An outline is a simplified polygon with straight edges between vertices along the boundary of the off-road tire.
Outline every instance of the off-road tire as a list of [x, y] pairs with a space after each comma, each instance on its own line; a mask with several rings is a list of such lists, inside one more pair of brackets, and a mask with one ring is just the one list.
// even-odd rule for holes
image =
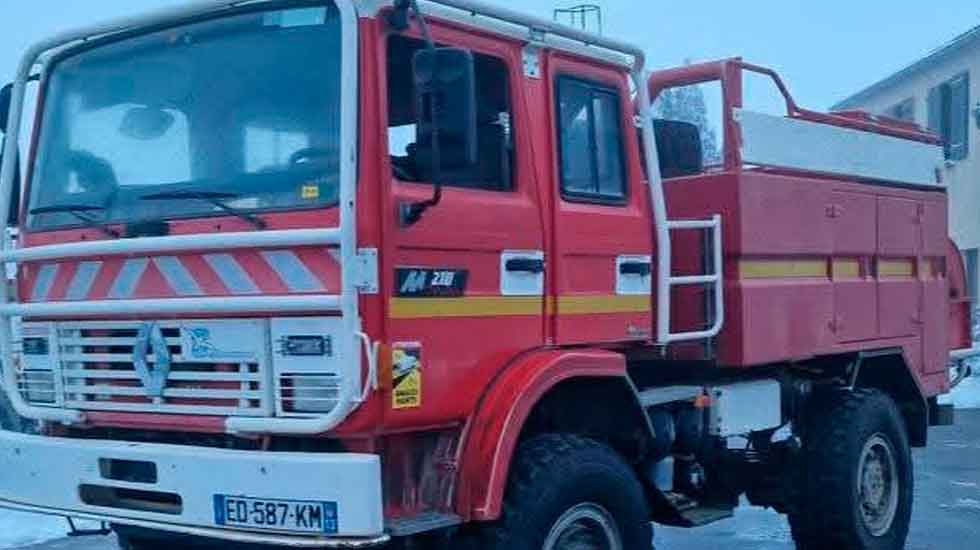
[[[851, 391], [836, 390], [817, 395], [808, 408], [801, 460], [796, 475], [789, 518], [794, 539], [799, 550], [822, 550], [832, 548], [859, 550], [899, 550], [903, 548], [908, 534], [913, 500], [913, 468], [907, 432], [903, 419], [893, 400], [881, 391], [863, 389]], [[894, 455], [897, 502], [895, 506], [893, 520], [877, 527], [884, 531], [874, 535], [862, 512], [859, 491], [859, 465], [868, 445], [883, 441], [890, 445]]]
[[486, 550], [541, 550], [548, 536], [560, 518], [578, 506], [591, 505], [607, 512], [619, 534], [623, 550], [650, 549], [652, 541], [652, 530], [647, 502], [642, 487], [633, 470], [619, 454], [605, 444], [583, 437], [568, 435], [542, 435], [524, 442], [517, 451], [510, 474], [501, 520], [486, 529], [483, 539]]

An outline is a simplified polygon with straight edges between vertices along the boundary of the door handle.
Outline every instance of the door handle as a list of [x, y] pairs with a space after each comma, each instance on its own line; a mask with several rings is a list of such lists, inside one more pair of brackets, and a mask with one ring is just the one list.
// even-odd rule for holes
[[651, 275], [652, 271], [652, 264], [645, 262], [624, 262], [620, 264], [619, 271], [621, 275], [637, 275], [645, 277]]
[[542, 274], [545, 270], [545, 263], [543, 259], [527, 258], [514, 258], [507, 260], [505, 267], [508, 272], [522, 272], [536, 274]]

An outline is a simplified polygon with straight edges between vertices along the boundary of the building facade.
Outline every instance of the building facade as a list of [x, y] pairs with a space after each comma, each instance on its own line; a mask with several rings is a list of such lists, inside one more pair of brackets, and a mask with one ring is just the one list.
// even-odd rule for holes
[[950, 229], [952, 237], [963, 253], [967, 267], [971, 296], [977, 297], [980, 286], [980, 27], [976, 27], [925, 57], [833, 106], [834, 111], [859, 110], [915, 122], [944, 137], [946, 160], [943, 176], [950, 193]]

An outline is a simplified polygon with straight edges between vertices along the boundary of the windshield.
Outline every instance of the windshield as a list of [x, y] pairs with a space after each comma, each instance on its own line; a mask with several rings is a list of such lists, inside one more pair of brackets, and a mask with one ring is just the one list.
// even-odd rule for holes
[[108, 223], [228, 214], [229, 209], [247, 211], [324, 207], [337, 202], [339, 181], [341, 32], [339, 13], [335, 6], [307, 7], [247, 13], [164, 30], [80, 52], [58, 61], [48, 81], [37, 160], [30, 192], [28, 228], [80, 226], [79, 211], [93, 222]]

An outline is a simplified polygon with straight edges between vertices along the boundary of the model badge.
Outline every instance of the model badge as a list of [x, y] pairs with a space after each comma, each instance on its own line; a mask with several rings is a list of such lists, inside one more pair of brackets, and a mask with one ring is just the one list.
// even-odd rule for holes
[[[140, 327], [134, 347], [133, 358], [134, 368], [150, 398], [162, 398], [166, 387], [172, 364], [171, 354], [161, 328], [158, 323], [145, 323]], [[153, 354], [154, 360], [152, 366], [147, 359], [149, 353]]]

